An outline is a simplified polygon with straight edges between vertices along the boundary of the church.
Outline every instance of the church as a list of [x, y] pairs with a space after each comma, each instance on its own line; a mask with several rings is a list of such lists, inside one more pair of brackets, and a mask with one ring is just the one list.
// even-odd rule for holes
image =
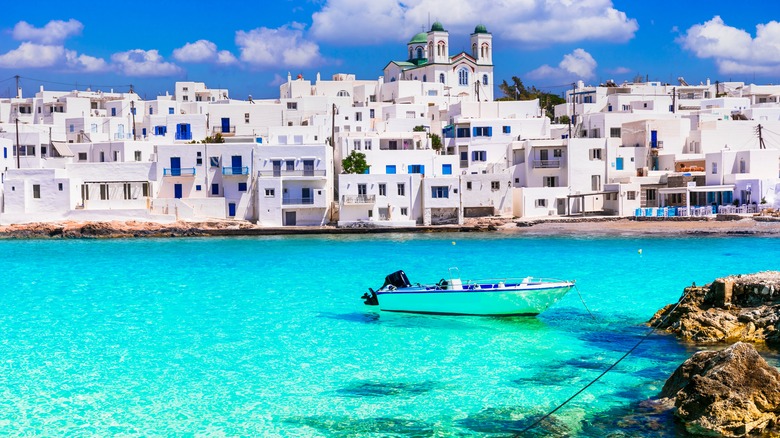
[[484, 25], [478, 25], [470, 36], [471, 53], [462, 52], [453, 56], [449, 56], [449, 33], [438, 20], [431, 27], [430, 31], [418, 33], [407, 43], [408, 59], [404, 61], [391, 61], [384, 69], [384, 82], [407, 81], [434, 82], [441, 84], [445, 90], [445, 95], [463, 97], [472, 96], [475, 101], [493, 101], [492, 34], [489, 33]]

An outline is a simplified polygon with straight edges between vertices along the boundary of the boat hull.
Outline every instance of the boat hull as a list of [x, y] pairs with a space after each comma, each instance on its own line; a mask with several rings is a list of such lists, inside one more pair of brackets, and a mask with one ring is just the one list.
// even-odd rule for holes
[[422, 287], [413, 287], [397, 289], [392, 291], [377, 291], [378, 307], [383, 311], [421, 314], [479, 316], [532, 316], [540, 313], [562, 298], [574, 285], [568, 282], [562, 283], [526, 286], [515, 288], [496, 288], [484, 289], [480, 288], [456, 290], [445, 290]]

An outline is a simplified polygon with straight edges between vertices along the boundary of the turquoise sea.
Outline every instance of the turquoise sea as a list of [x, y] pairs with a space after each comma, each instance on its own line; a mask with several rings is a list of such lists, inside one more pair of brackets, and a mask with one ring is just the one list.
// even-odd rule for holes
[[[776, 239], [747, 237], [623, 238], [517, 237], [494, 234], [395, 235], [365, 236], [110, 240], [0, 240], [0, 435], [91, 436], [124, 435], [263, 436], [512, 436], [573, 394], [632, 347], [648, 328], [642, 325], [662, 306], [677, 300], [686, 284], [703, 284], [718, 276], [779, 268], [780, 248]], [[457, 265], [463, 278], [530, 275], [574, 279], [595, 320], [587, 313], [575, 291], [537, 318], [445, 317], [383, 314], [363, 305], [360, 296], [370, 287], [380, 287], [386, 274], [403, 268], [412, 282], [436, 282]], [[631, 423], [614, 423], [615, 416], [632, 411], [632, 403], [656, 395], [670, 373], [694, 351], [666, 335], [653, 335], [619, 366], [561, 410], [534, 435], [602, 436], [608, 432], [632, 435]], [[670, 421], [657, 435], [674, 435]]]

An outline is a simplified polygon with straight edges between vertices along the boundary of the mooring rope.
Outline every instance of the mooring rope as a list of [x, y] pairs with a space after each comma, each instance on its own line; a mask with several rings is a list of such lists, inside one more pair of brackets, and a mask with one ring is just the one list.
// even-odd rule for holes
[[666, 321], [675, 311], [688, 295], [688, 292], [686, 288], [676, 304], [666, 315], [661, 322], [651, 327], [651, 329], [644, 335], [640, 339], [635, 345], [599, 375], [582, 388], [575, 393], [554, 409], [541, 417], [529, 426], [522, 430], [518, 435], [522, 435], [533, 429], [543, 421], [548, 418], [594, 384], [614, 368], [641, 345], [650, 335], [656, 331], [657, 327], [663, 325]]
[[583, 305], [586, 310], [590, 315], [593, 320], [596, 320], [596, 318], [593, 314], [589, 309], [584, 300], [581, 294], [579, 289], [575, 283], [574, 287]]

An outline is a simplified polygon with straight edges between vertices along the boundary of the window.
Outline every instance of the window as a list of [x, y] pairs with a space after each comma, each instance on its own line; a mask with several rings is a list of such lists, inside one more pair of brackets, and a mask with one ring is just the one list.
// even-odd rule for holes
[[245, 123], [250, 123], [250, 115], [249, 113], [245, 113]]
[[374, 109], [370, 109], [369, 112], [369, 116], [371, 119], [375, 118], [375, 111]]
[[459, 85], [463, 86], [467, 86], [469, 83], [469, 74], [468, 70], [464, 67], [465, 68], [461, 68], [458, 72], [458, 77]]
[[358, 195], [366, 195], [367, 193], [367, 185], [365, 184], [359, 184], [357, 185]]
[[469, 180], [466, 184], [466, 189], [468, 190], [472, 190], [472, 182], [470, 181]]
[[457, 128], [456, 131], [456, 137], [459, 138], [466, 138], [470, 137], [470, 132], [468, 128]]
[[418, 164], [408, 165], [408, 173], [411, 174], [420, 174], [424, 173], [424, 166]]
[[154, 110], [153, 107], [149, 107], [149, 114], [152, 115], [154, 114]]
[[449, 196], [449, 188], [446, 186], [433, 186], [432, 189], [432, 198], [448, 198]]
[[486, 74], [484, 74], [482, 79], [483, 85], [487, 86], [488, 84], [488, 75]]
[[38, 199], [40, 199], [40, 185], [38, 184], [36, 184], [32, 186], [33, 188], [33, 198]]
[[545, 176], [543, 180], [543, 187], [557, 187], [557, 177], [553, 176]]
[[394, 165], [386, 165], [386, 174], [396, 174], [396, 166]]
[[109, 197], [108, 184], [101, 184], [99, 185], [100, 193], [100, 199], [103, 200], [107, 200]]
[[422, 59], [423, 57], [423, 51], [421, 47], [418, 47], [416, 50], [416, 58], [418, 59]]
[[348, 91], [344, 90], [340, 90], [337, 94], [338, 97], [349, 97], [350, 95]]
[[297, 110], [297, 102], [287, 102], [287, 109], [290, 110]]
[[400, 209], [400, 214], [403, 216], [408, 216], [408, 208], [404, 207], [403, 207], [401, 208]]
[[713, 162], [712, 164], [711, 173], [713, 174], [717, 174], [718, 172], [718, 167], [716, 162]]
[[210, 167], [219, 167], [220, 165], [220, 157], [216, 156], [212, 156], [211, 158], [210, 156]]
[[602, 150], [601, 148], [597, 148], [595, 149], [590, 149], [589, 154], [590, 161], [591, 160], [601, 160], [602, 158]]
[[74, 124], [70, 124], [69, 127], [69, 132], [73, 133], [75, 130], [75, 126]]
[[443, 164], [442, 167], [442, 175], [451, 175], [452, 173], [452, 165], [450, 164]]
[[610, 128], [610, 137], [613, 138], [620, 138], [621, 136], [621, 128], [619, 127], [612, 127], [614, 128]]
[[58, 183], [58, 189], [59, 191], [63, 191], [63, 183]]
[[238, 185], [238, 191], [241, 192], [246, 192], [247, 190], [247, 183], [245, 182], [239, 182]]
[[174, 108], [170, 107], [169, 109], [168, 107], [168, 114], [170, 115], [174, 114]]
[[111, 108], [111, 116], [116, 116], [117, 110], [116, 112], [116, 108]]
[[554, 149], [553, 152], [553, 156], [554, 158], [558, 158], [562, 157], [562, 149]]
[[273, 198], [275, 195], [275, 189], [271, 188], [266, 188], [265, 191], [265, 197], [269, 198]]
[[353, 141], [353, 144], [354, 150], [358, 151], [361, 150], [361, 144], [360, 140], [357, 140], [357, 139]]
[[547, 207], [547, 199], [536, 199], [535, 202], [535, 207], [539, 208], [543, 208]]
[[17, 146], [13, 147], [14, 156], [17, 156], [17, 154], [20, 156], [35, 156], [35, 147], [31, 145], [21, 145], [19, 146], [18, 147], [18, 154], [17, 151]]
[[600, 191], [601, 189], [601, 176], [599, 175], [592, 175], [591, 180], [591, 187], [592, 191]]
[[198, 191], [202, 191], [202, 185], [195, 185], [195, 190]]
[[472, 151], [472, 161], [482, 161], [482, 162], [486, 161], [486, 151]]
[[370, 139], [365, 139], [364, 142], [364, 146], [365, 150], [371, 150], [372, 148], [372, 140]]
[[211, 188], [211, 194], [214, 195], [219, 195], [219, 184], [215, 183], [212, 183]]
[[636, 192], [634, 191], [628, 191], [627, 194], [627, 199], [630, 200], [635, 200], [636, 198]]
[[491, 181], [491, 190], [495, 191], [500, 189], [500, 182], [498, 181]]
[[655, 201], [656, 199], [657, 194], [657, 190], [655, 189], [647, 189], [646, 192], [646, 200], [649, 201]]
[[79, 152], [78, 155], [78, 161], [86, 161], [87, 159], [87, 153], [85, 152]]
[[443, 84], [445, 83], [445, 77], [444, 73], [440, 73], [439, 78], [439, 82]]
[[490, 127], [474, 127], [473, 130], [473, 136], [476, 137], [488, 137], [492, 136], [492, 128]]
[[386, 185], [385, 183], [381, 183], [378, 185], [379, 195], [380, 196], [386, 196]]
[[286, 160], [285, 163], [285, 170], [289, 172], [290, 172], [294, 171], [295, 163], [295, 161], [293, 160]]
[[405, 184], [403, 183], [398, 183], [397, 186], [397, 192], [398, 196], [405, 196]]
[[358, 112], [356, 112], [355, 115], [355, 121], [362, 121], [362, 113]]
[[505, 134], [510, 134], [511, 132], [511, 126], [503, 126], [502, 128], [502, 132]]
[[368, 214], [367, 212], [368, 218], [372, 218], [373, 216], [373, 210], [368, 210]]

